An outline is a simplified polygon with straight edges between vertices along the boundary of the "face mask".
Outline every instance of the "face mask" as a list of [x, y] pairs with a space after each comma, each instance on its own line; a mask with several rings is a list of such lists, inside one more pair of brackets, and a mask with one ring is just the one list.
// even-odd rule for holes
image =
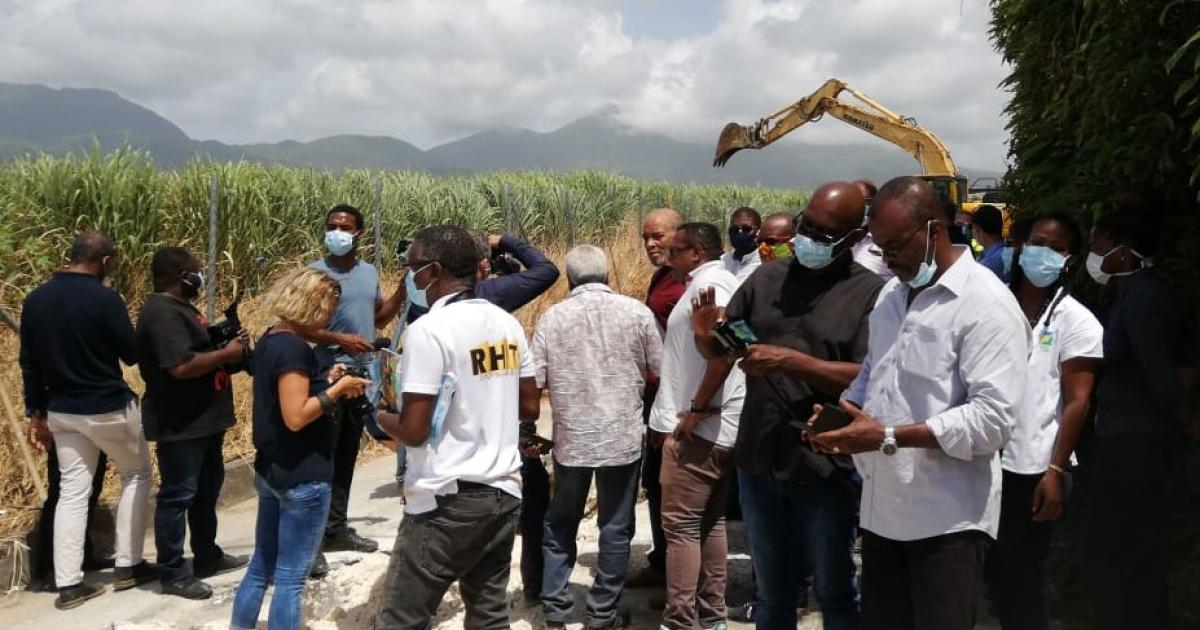
[[1045, 246], [1031, 245], [1025, 245], [1019, 259], [1019, 263], [1024, 276], [1035, 286], [1041, 288], [1048, 287], [1059, 279], [1065, 266], [1067, 258], [1061, 254]]
[[761, 243], [758, 247], [761, 262], [765, 263], [773, 260], [789, 258], [793, 256], [793, 243], [789, 242], [775, 244]]
[[927, 242], [925, 252], [924, 260], [921, 262], [916, 275], [906, 283], [913, 289], [921, 289], [930, 283], [936, 274], [937, 270], [937, 265], [932, 255], [936, 253], [936, 248], [932, 241], [931, 235], [932, 221], [928, 221], [926, 228], [926, 238]]
[[339, 230], [330, 230], [326, 232], [324, 242], [327, 249], [332, 255], [341, 256], [346, 254], [351, 251], [354, 241], [354, 237], [351, 233]]
[[205, 281], [202, 273], [196, 272], [185, 272], [182, 277], [181, 281], [184, 289], [183, 294], [189, 297], [196, 297], [202, 292], [205, 286]]
[[[1123, 246], [1118, 245], [1102, 256], [1091, 251], [1086, 260], [1085, 266], [1090, 276], [1099, 284], [1106, 285], [1110, 278], [1127, 276], [1137, 272], [1138, 270], [1123, 272], [1111, 273], [1107, 273], [1102, 270], [1103, 265], [1106, 258], [1114, 253]], [[1130, 252], [1140, 260], [1143, 260], [1143, 266], [1145, 266], [1144, 257], [1136, 251], [1130, 248]]]
[[800, 265], [813, 270], [824, 268], [833, 261], [833, 251], [836, 244], [826, 245], [817, 243], [812, 239], [803, 235], [796, 235], [792, 242], [796, 260]]
[[418, 288], [415, 280], [415, 276], [433, 263], [429, 263], [419, 269], [414, 271], [410, 270], [405, 279], [407, 298], [410, 303], [421, 308], [428, 308], [429, 306], [426, 291], [434, 282], [430, 282], [425, 288]]
[[757, 244], [755, 233], [739, 232], [732, 232], [729, 236], [734, 255], [740, 260], [746, 255], [754, 251]]
[[1001, 254], [1000, 253], [1004, 271], [1006, 275], [1010, 274], [1012, 269], [1014, 252], [1014, 248], [1009, 246], [1002, 247]]

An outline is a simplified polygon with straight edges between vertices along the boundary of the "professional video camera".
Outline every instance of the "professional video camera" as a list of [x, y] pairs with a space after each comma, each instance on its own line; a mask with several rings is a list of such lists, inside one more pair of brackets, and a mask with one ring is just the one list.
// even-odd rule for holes
[[[224, 318], [206, 327], [211, 341], [216, 349], [221, 349], [237, 338], [242, 330], [239, 313], [239, 307], [241, 296], [239, 291], [231, 303], [223, 312]], [[244, 370], [249, 374], [253, 374], [252, 365], [253, 354], [251, 349], [248, 345], [243, 348], [242, 361], [227, 366], [228, 373], [235, 373]]]

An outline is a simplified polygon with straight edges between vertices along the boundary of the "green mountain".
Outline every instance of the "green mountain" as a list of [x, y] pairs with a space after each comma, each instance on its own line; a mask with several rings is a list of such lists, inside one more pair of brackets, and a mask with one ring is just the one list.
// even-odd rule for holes
[[[878, 182], [917, 170], [915, 162], [897, 148], [880, 141], [863, 144], [825, 146], [804, 144], [800, 138], [789, 139], [764, 151], [744, 151], [723, 170], [711, 167], [713, 145], [679, 141], [658, 133], [637, 131], [619, 123], [611, 109], [578, 120], [548, 133], [513, 128], [486, 130], [424, 151], [403, 140], [379, 136], [339, 135], [306, 142], [289, 141], [265, 144], [230, 145], [214, 141], [193, 141], [176, 124], [108, 90], [62, 88], [0, 83], [0, 160], [38, 152], [54, 154], [91, 150], [96, 142], [106, 152], [125, 144], [149, 151], [162, 167], [178, 166], [199, 155], [221, 160], [242, 159], [334, 170], [352, 168], [425, 170], [437, 173], [524, 169], [569, 170], [586, 168], [613, 171], [638, 177], [686, 182], [723, 182], [753, 185], [810, 187], [832, 179], [870, 178]], [[996, 174], [967, 168], [968, 177]]]

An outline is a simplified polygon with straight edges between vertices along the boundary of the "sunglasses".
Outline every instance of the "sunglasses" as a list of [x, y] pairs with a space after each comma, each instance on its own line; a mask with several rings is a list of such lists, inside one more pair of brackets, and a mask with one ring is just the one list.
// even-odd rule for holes
[[748, 234], [753, 233], [757, 231], [754, 227], [747, 225], [742, 225], [738, 226], [731, 226], [729, 229], [729, 234], [731, 235], [740, 233], [743, 234]]
[[796, 232], [817, 242], [826, 245], [832, 245], [840, 242], [848, 236], [860, 228], [852, 229], [833, 234], [827, 233], [805, 223], [801, 222], [796, 227]]

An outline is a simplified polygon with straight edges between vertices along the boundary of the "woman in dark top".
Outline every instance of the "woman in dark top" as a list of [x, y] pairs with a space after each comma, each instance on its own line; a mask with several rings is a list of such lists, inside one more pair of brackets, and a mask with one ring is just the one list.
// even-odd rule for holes
[[1099, 284], [1116, 284], [1116, 298], [1108, 312], [1103, 344], [1104, 364], [1098, 390], [1093, 455], [1090, 462], [1094, 492], [1090, 522], [1092, 557], [1096, 560], [1094, 598], [1096, 628], [1169, 628], [1167, 574], [1170, 507], [1166, 491], [1173, 452], [1182, 439], [1182, 373], [1187, 361], [1183, 321], [1168, 286], [1151, 267], [1156, 234], [1148, 228], [1145, 216], [1119, 210], [1101, 218], [1094, 229], [1087, 270]]
[[327, 327], [340, 293], [337, 282], [318, 270], [304, 269], [291, 272], [271, 287], [263, 306], [279, 323], [261, 338], [255, 352], [253, 427], [256, 479], [259, 501], [254, 554], [234, 601], [231, 628], [255, 628], [267, 584], [274, 581], [275, 589], [268, 616], [268, 629], [301, 628], [301, 592], [320, 541], [330, 503], [332, 475], [332, 428], [329, 414], [336, 399], [361, 395], [369, 381], [344, 375], [344, 365], [333, 368], [327, 382], [319, 378], [317, 357], [301, 336], [307, 331]]

